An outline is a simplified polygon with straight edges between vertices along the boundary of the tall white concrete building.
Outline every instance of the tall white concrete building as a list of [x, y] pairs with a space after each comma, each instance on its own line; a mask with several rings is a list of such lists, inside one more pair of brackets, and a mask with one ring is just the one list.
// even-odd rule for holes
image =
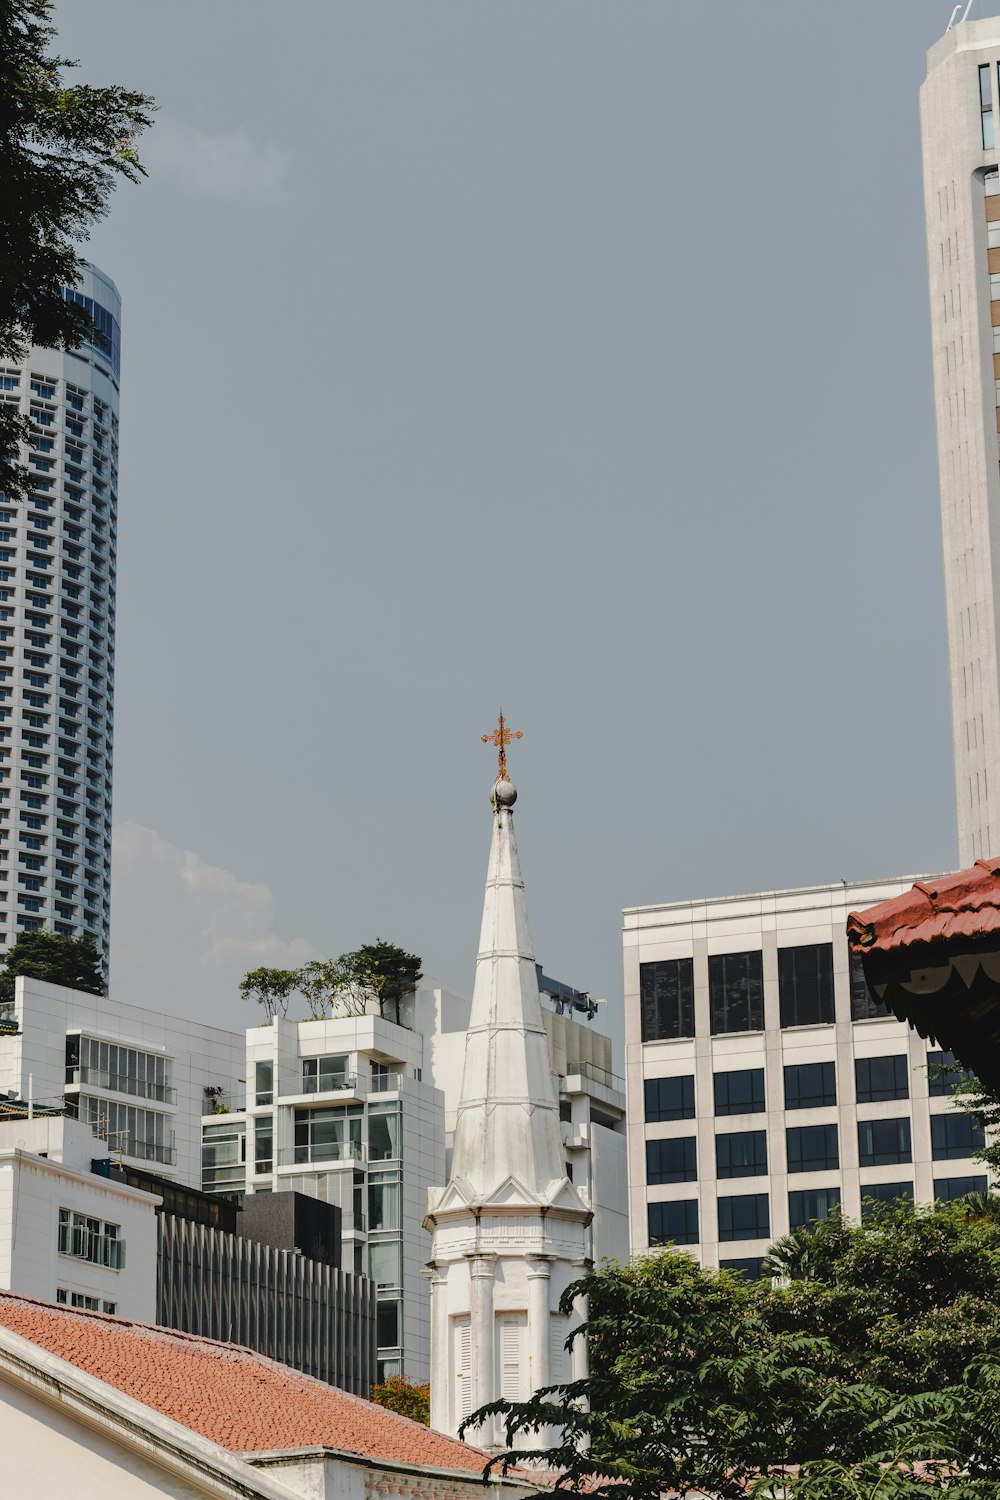
[[31, 492], [23, 505], [9, 504], [0, 494], [0, 949], [11, 945], [20, 931], [44, 926], [67, 935], [92, 934], [107, 961], [109, 933], [121, 305], [116, 286], [95, 266], [88, 266], [78, 287], [63, 294], [88, 308], [97, 326], [94, 340], [74, 352], [32, 347], [22, 365], [0, 364], [0, 398], [31, 418], [33, 435], [25, 460], [31, 476]]
[[[521, 1401], [543, 1386], [585, 1374], [583, 1340], [573, 1344], [573, 1370], [565, 1349], [570, 1319], [560, 1312], [560, 1297], [587, 1267], [589, 1209], [568, 1174], [547, 1034], [544, 1026], [512, 815], [516, 792], [509, 780], [498, 778], [492, 792], [493, 826], [472, 1008], [468, 1028], [449, 1179], [429, 1194], [426, 1224], [433, 1236], [427, 1272], [431, 1283], [431, 1424], [453, 1434], [471, 1411], [500, 1397]], [[477, 1440], [489, 1447], [499, 1436], [490, 1421], [477, 1430]]]
[[686, 1247], [706, 1265], [727, 1265], [756, 1275], [770, 1242], [793, 1227], [825, 1216], [837, 1205], [857, 1221], [865, 1200], [944, 1200], [987, 1188], [987, 1169], [971, 1156], [983, 1137], [951, 1099], [949, 1081], [928, 1066], [953, 1062], [873, 1000], [845, 939], [847, 914], [908, 891], [913, 880], [898, 879], [638, 907], [624, 911], [624, 967], [631, 1229], [633, 1251], [670, 1242]]

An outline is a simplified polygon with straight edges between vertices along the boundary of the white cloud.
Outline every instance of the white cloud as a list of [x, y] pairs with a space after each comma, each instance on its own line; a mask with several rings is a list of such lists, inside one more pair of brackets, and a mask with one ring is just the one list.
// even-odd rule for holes
[[212, 134], [185, 123], [160, 116], [140, 146], [141, 158], [151, 177], [172, 178], [194, 192], [234, 200], [274, 202], [288, 198], [287, 178], [293, 158], [271, 141], [254, 143], [242, 128]]
[[195, 852], [179, 849], [152, 830], [127, 821], [114, 827], [111, 980], [113, 997], [137, 1005], [206, 1020], [213, 1024], [242, 1028], [251, 1021], [237, 992], [244, 972], [257, 966], [298, 967], [318, 952], [304, 937], [285, 939], [275, 931], [274, 895], [268, 885], [244, 881], [232, 872], [206, 864]]

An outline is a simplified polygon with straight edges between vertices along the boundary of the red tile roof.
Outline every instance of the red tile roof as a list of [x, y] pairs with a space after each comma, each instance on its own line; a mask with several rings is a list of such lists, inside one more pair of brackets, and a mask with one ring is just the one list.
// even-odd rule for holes
[[909, 892], [848, 916], [847, 938], [855, 952], [890, 951], [914, 944], [934, 943], [952, 939], [980, 939], [1000, 932], [1000, 862], [981, 860], [973, 867], [928, 883], [917, 882]]
[[485, 1452], [389, 1411], [376, 1404], [327, 1385], [239, 1346], [0, 1291], [0, 1325], [235, 1454], [325, 1445], [374, 1460], [481, 1473], [487, 1459]]

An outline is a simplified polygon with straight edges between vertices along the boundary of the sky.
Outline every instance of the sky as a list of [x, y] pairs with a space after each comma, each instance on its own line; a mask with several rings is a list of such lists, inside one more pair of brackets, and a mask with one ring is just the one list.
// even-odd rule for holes
[[547, 972], [607, 1000], [607, 1023], [620, 1036], [622, 906], [954, 868], [957, 859], [917, 104], [926, 51], [948, 24], [947, 1], [637, 0], [297, 0], [289, 7], [253, 0], [59, 0], [60, 45], [89, 83], [121, 83], [157, 97], [157, 124], [139, 144], [149, 181], [120, 188], [87, 249], [124, 297], [111, 991], [117, 998], [229, 1027], [250, 1023], [238, 979], [257, 964], [291, 966], [383, 937], [421, 955], [427, 973], [471, 993], [489, 837], [493, 752], [480, 742], [502, 708], [523, 736], [510, 753], [535, 951]]

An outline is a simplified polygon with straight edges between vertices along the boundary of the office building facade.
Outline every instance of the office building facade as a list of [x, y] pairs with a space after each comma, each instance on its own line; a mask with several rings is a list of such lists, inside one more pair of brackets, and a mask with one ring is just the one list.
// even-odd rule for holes
[[94, 341], [73, 352], [32, 347], [22, 365], [0, 364], [0, 398], [31, 419], [32, 439], [24, 458], [32, 481], [23, 505], [0, 500], [0, 949], [12, 945], [20, 931], [43, 927], [69, 935], [92, 935], [107, 962], [109, 944], [121, 305], [116, 286], [94, 266], [88, 266], [77, 289], [65, 289], [66, 299], [83, 303], [96, 322]]
[[634, 1252], [670, 1242], [687, 1248], [706, 1265], [730, 1265], [755, 1274], [770, 1243], [791, 1228], [824, 1217], [837, 1206], [856, 1221], [869, 1201], [948, 1199], [988, 1187], [987, 1169], [971, 1155], [983, 1137], [950, 1098], [950, 1079], [936, 1071], [952, 1061], [874, 1002], [846, 945], [846, 915], [910, 889], [911, 879], [871, 884], [848, 884], [628, 909], [624, 914], [626, 1057], [631, 1235]]

